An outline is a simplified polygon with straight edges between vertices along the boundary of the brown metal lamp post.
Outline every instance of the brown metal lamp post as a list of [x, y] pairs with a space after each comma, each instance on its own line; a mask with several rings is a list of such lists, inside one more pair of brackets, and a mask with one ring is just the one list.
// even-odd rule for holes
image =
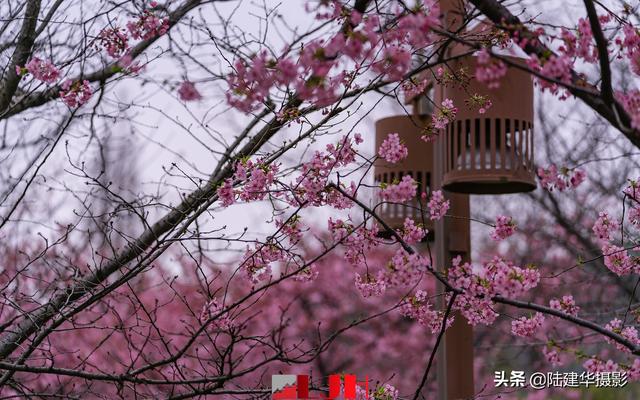
[[[516, 68], [509, 67], [499, 89], [491, 90], [473, 79], [465, 89], [455, 86], [435, 86], [433, 102], [438, 105], [445, 99], [451, 99], [460, 110], [455, 120], [451, 121], [433, 145], [419, 140], [421, 130], [428, 122], [431, 101], [424, 96], [414, 102], [414, 109], [419, 110], [414, 116], [399, 116], [382, 119], [376, 123], [376, 149], [389, 132], [397, 132], [410, 150], [409, 157], [399, 164], [390, 165], [379, 159], [373, 169], [377, 183], [389, 183], [408, 174], [418, 181], [423, 191], [442, 189], [451, 203], [449, 214], [458, 218], [444, 218], [432, 224], [426, 219], [428, 231], [435, 233], [428, 240], [435, 240], [433, 248], [436, 261], [444, 271], [454, 257], [461, 256], [465, 262], [470, 260], [469, 194], [496, 194], [526, 192], [536, 188], [534, 163], [533, 116], [533, 83], [530, 75]], [[455, 322], [445, 333], [437, 353], [438, 399], [471, 399], [475, 393], [473, 374], [473, 331], [461, 315], [454, 313]], [[401, 227], [405, 217], [411, 217], [422, 222], [417, 200], [410, 207], [384, 204], [379, 212], [392, 228]], [[460, 11], [464, 5], [462, 0], [440, 0], [440, 6], [444, 16], [444, 24], [451, 33], [462, 28]], [[487, 95], [493, 105], [482, 115], [463, 106], [470, 94]], [[447, 64], [455, 71], [463, 68], [472, 73], [476, 66], [475, 56], [469, 55]], [[449, 49], [448, 56], [470, 52], [470, 47], [458, 44]], [[515, 63], [524, 63], [523, 59], [510, 55], [509, 60]], [[445, 289], [439, 286], [439, 293]]]
[[[449, 213], [463, 219], [442, 219], [435, 224], [435, 255], [441, 266], [449, 266], [452, 258], [459, 255], [467, 262], [470, 258], [470, 241], [469, 210], [469, 198], [465, 194], [494, 194], [527, 192], [535, 189], [536, 185], [533, 158], [533, 83], [530, 75], [516, 68], [509, 67], [499, 89], [491, 90], [474, 79], [464, 89], [457, 85], [435, 88], [434, 103], [439, 104], [445, 99], [451, 99], [460, 110], [455, 119], [448, 124], [435, 144], [433, 186], [446, 191], [445, 197], [452, 199]], [[459, 399], [472, 398], [475, 394], [473, 378], [473, 330], [460, 315], [455, 315], [457, 322], [445, 334], [438, 352], [438, 399]], [[461, 7], [465, 6], [458, 0], [444, 0], [440, 2], [444, 14], [445, 27], [453, 33], [461, 28]], [[487, 96], [493, 104], [482, 116], [476, 111], [464, 107], [465, 101], [472, 94]], [[472, 74], [476, 66], [476, 56], [471, 55], [458, 59], [449, 64], [453, 71], [458, 71], [462, 68]], [[451, 49], [448, 55], [453, 56], [469, 52], [473, 48], [458, 44]], [[510, 55], [509, 60], [515, 63], [524, 63], [523, 59]]]

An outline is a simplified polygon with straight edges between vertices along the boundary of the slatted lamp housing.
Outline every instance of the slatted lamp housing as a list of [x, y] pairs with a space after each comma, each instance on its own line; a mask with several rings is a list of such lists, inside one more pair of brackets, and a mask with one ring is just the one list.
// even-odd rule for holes
[[[446, 125], [444, 135], [444, 166], [443, 187], [446, 191], [470, 194], [499, 194], [529, 192], [536, 188], [534, 157], [534, 112], [533, 105], [534, 99], [533, 82], [530, 74], [513, 66], [508, 66], [506, 74], [501, 80], [498, 88], [490, 89], [483, 83], [478, 82], [473, 76], [477, 63], [477, 56], [473, 54], [457, 59], [449, 64], [453, 72], [463, 69], [472, 77], [467, 88], [462, 88], [458, 85], [444, 87], [444, 98], [450, 98], [459, 110], [455, 120]], [[526, 54], [518, 47], [514, 45], [505, 49], [492, 49], [514, 64], [526, 65]], [[493, 105], [483, 114], [466, 106], [465, 102], [472, 93], [487, 96]], [[452, 52], [459, 54], [470, 51], [468, 47], [458, 45]]]
[[[376, 121], [376, 149], [378, 149], [387, 136], [391, 133], [398, 133], [401, 140], [409, 149], [408, 156], [399, 162], [394, 164], [389, 163], [379, 157], [374, 164], [374, 177], [376, 185], [384, 184], [391, 184], [395, 181], [400, 181], [404, 175], [410, 175], [418, 184], [417, 192], [418, 196], [424, 191], [429, 195], [431, 188], [433, 169], [433, 156], [434, 146], [420, 139], [423, 129], [430, 120], [430, 116], [413, 114], [388, 117]], [[423, 223], [429, 232], [433, 232], [433, 224], [429, 218], [421, 218], [419, 197], [404, 204], [399, 204], [383, 202], [376, 210], [381, 218], [393, 229], [397, 229], [403, 226], [405, 218], [412, 218], [418, 223]], [[381, 232], [381, 236], [389, 236], [389, 232]], [[426, 211], [426, 207], [423, 203], [423, 211]], [[432, 240], [429, 236], [424, 240]]]

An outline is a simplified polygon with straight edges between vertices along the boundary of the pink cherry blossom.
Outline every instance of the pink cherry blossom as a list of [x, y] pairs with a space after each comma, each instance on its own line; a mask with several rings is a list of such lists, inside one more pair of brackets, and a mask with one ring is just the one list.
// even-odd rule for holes
[[414, 220], [407, 217], [404, 222], [403, 227], [401, 232], [402, 238], [407, 244], [414, 244], [420, 242], [428, 232], [421, 224], [416, 225]]
[[222, 185], [217, 189], [217, 193], [222, 202], [222, 204], [225, 208], [235, 202], [235, 194], [233, 190], [233, 186], [232, 179], [226, 179]]
[[432, 123], [436, 129], [443, 129], [446, 125], [454, 120], [458, 110], [454, 105], [452, 99], [446, 99], [442, 101], [441, 106], [434, 114], [432, 117]]
[[604, 265], [610, 270], [620, 276], [631, 273], [637, 266], [637, 262], [629, 256], [627, 250], [621, 247], [609, 244], [605, 244], [602, 248], [602, 252], [604, 256]]
[[522, 317], [514, 321], [510, 324], [512, 325], [511, 330], [514, 335], [522, 337], [528, 337], [532, 336], [539, 330], [543, 323], [545, 319], [542, 313], [536, 312], [534, 316], [530, 318]]
[[272, 271], [271, 265], [276, 262], [285, 259], [285, 252], [278, 245], [271, 243], [265, 244], [256, 244], [254, 249], [247, 248], [244, 257], [244, 259], [241, 264], [241, 268], [245, 270], [247, 278], [254, 284], [270, 279]]
[[497, 241], [505, 239], [514, 234], [516, 228], [516, 224], [511, 217], [501, 215], [496, 218], [496, 225], [494, 230], [492, 231], [491, 236], [492, 239]]
[[73, 81], [69, 78], [61, 86], [60, 96], [63, 102], [68, 106], [72, 108], [78, 107], [86, 103], [91, 98], [92, 90], [87, 80], [79, 81]]
[[[442, 311], [434, 310], [432, 305], [429, 301], [427, 292], [421, 290], [417, 290], [415, 295], [408, 298], [403, 302], [400, 309], [400, 313], [405, 316], [417, 320], [422, 325], [428, 328], [432, 334], [438, 334], [442, 328], [442, 324], [444, 319], [444, 314]], [[453, 317], [449, 316], [446, 323], [446, 328], [450, 327], [453, 322]]]
[[370, 228], [363, 226], [356, 228], [351, 222], [338, 219], [329, 218], [328, 223], [329, 230], [335, 242], [339, 242], [343, 245], [345, 260], [352, 265], [358, 267], [366, 267], [366, 254], [370, 251], [378, 246], [378, 241], [376, 236], [378, 232], [376, 224]]
[[50, 61], [46, 61], [41, 59], [37, 57], [32, 57], [31, 59], [25, 66], [26, 71], [32, 75], [36, 79], [46, 83], [53, 83], [59, 79], [60, 72]]
[[183, 81], [179, 87], [178, 92], [179, 98], [183, 101], [189, 101], [200, 100], [202, 97], [198, 91], [193, 83], [189, 81]]
[[580, 309], [576, 304], [574, 299], [572, 295], [564, 295], [561, 300], [555, 299], [550, 300], [549, 305], [552, 309], [560, 311], [573, 316], [577, 316]]
[[410, 79], [402, 83], [402, 88], [404, 96], [405, 101], [410, 101], [414, 99], [418, 96], [424, 93], [429, 83], [428, 79], [423, 79], [419, 81], [412, 79]]
[[395, 387], [388, 383], [386, 383], [381, 386], [377, 387], [376, 389], [370, 398], [382, 400], [397, 400], [399, 395], [399, 391]]
[[264, 164], [261, 159], [255, 162], [251, 160], [236, 163], [239, 172], [235, 176], [237, 180], [245, 180], [244, 184], [241, 189], [239, 198], [246, 202], [264, 199], [268, 193], [270, 185], [274, 183], [276, 173], [278, 172], [278, 165], [274, 164]]
[[127, 23], [127, 27], [133, 39], [137, 39], [148, 40], [164, 34], [169, 30], [169, 20], [166, 18], [160, 18], [149, 10], [145, 10], [136, 20]]
[[383, 200], [393, 202], [403, 203], [413, 199], [416, 197], [417, 184], [411, 176], [405, 175], [399, 183], [395, 184], [391, 184], [386, 186], [381, 190], [380, 195]]
[[106, 28], [99, 33], [98, 38], [98, 42], [101, 47], [105, 49], [108, 55], [113, 58], [119, 58], [128, 52], [129, 49], [127, 32], [123, 29], [118, 27]]
[[551, 191], [555, 189], [562, 191], [572, 188], [576, 188], [586, 179], [586, 175], [584, 171], [578, 168], [571, 169], [564, 167], [559, 170], [554, 163], [547, 168], [538, 167], [538, 176], [542, 185], [546, 190]]
[[315, 265], [311, 265], [306, 268], [305, 268], [294, 276], [293, 279], [298, 282], [309, 282], [313, 281], [318, 277], [319, 273], [319, 272]]
[[448, 275], [454, 287], [462, 291], [454, 304], [454, 309], [460, 310], [462, 314], [470, 324], [475, 325], [480, 323], [488, 325], [492, 324], [498, 315], [493, 309], [492, 297], [499, 294], [504, 296], [515, 297], [537, 286], [540, 279], [540, 274], [534, 267], [521, 268], [508, 261], [495, 256], [491, 261], [484, 263], [480, 266], [473, 266], [469, 263], [462, 263], [460, 257], [456, 257], [448, 271]]
[[598, 239], [602, 240], [607, 241], [611, 240], [611, 234], [618, 229], [619, 225], [617, 221], [609, 216], [607, 212], [603, 211], [599, 213], [599, 216], [594, 225], [592, 229]]
[[[636, 344], [640, 344], [640, 337], [638, 336], [638, 332], [636, 328], [632, 326], [623, 326], [623, 322], [619, 318], [615, 318], [605, 325], [606, 329], [611, 331], [620, 335], [632, 343]], [[630, 350], [625, 346], [617, 342], [612, 341], [609, 337], [605, 337], [606, 342], [614, 344], [617, 349], [623, 352], [630, 352]]]
[[592, 373], [611, 372], [620, 371], [619, 365], [612, 360], [608, 360], [605, 362], [594, 357], [584, 362], [583, 366], [588, 372]]
[[234, 327], [235, 325], [233, 321], [228, 312], [222, 315], [218, 315], [224, 308], [222, 304], [215, 298], [213, 298], [204, 304], [200, 316], [200, 318], [203, 322], [213, 317], [213, 321], [211, 327], [217, 330], [228, 330]]
[[429, 201], [427, 205], [429, 209], [430, 217], [431, 220], [438, 220], [442, 218], [447, 212], [450, 206], [450, 201], [445, 199], [441, 189], [433, 192]]
[[630, 115], [631, 119], [631, 123], [632, 127], [636, 129], [640, 129], [640, 90], [631, 90], [625, 93], [620, 91], [616, 92], [616, 98], [621, 104], [625, 111]]
[[480, 82], [486, 84], [488, 88], [495, 89], [499, 87], [501, 79], [507, 74], [507, 66], [500, 60], [491, 60], [489, 52], [485, 47], [477, 53], [477, 64], [475, 72], [475, 78]]
[[637, 28], [630, 24], [625, 23], [623, 26], [624, 39], [616, 38], [616, 43], [620, 46], [621, 50], [625, 52], [627, 59], [630, 60], [631, 68], [635, 74], [640, 75], [640, 34]]
[[[571, 82], [571, 70], [573, 69], [574, 63], [571, 58], [571, 57], [566, 54], [562, 54], [558, 55], [552, 55], [542, 63], [537, 56], [533, 55], [527, 60], [528, 66], [534, 71], [539, 73], [544, 76], [567, 84]], [[551, 82], [542, 78], [537, 78], [536, 83], [544, 90], [542, 91], [548, 90], [553, 94], [557, 94], [561, 88], [556, 82]], [[567, 95], [562, 95], [560, 99], [566, 99]]]
[[380, 270], [376, 277], [374, 277], [369, 274], [365, 274], [364, 280], [361, 275], [357, 273], [355, 275], [355, 283], [356, 287], [363, 297], [380, 296], [385, 292], [386, 288], [386, 283], [384, 279], [384, 274]]
[[382, 143], [377, 153], [388, 162], [393, 164], [407, 157], [408, 153], [408, 149], [401, 141], [398, 133], [390, 133], [387, 137]]
[[577, 36], [572, 32], [567, 29], [562, 29], [561, 34], [562, 39], [564, 42], [564, 46], [560, 48], [561, 52], [570, 57], [579, 57], [588, 62], [595, 62], [598, 58], [597, 51], [591, 30], [589, 20], [585, 18], [578, 19]]
[[430, 264], [428, 258], [416, 253], [412, 254], [407, 253], [404, 249], [400, 248], [395, 253], [386, 267], [387, 270], [384, 277], [389, 287], [406, 287], [415, 285], [427, 269]]
[[542, 349], [543, 354], [546, 360], [551, 366], [556, 367], [562, 365], [562, 363], [559, 355], [557, 351], [553, 348], [548, 346], [544, 346]]

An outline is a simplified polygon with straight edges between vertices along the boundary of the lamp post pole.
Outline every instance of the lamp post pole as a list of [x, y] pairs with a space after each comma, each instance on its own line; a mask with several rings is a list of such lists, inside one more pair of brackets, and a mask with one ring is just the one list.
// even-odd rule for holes
[[[437, 350], [437, 359], [438, 400], [442, 400], [471, 398], [474, 394], [473, 341], [473, 329], [458, 312], [453, 312], [454, 322], [451, 327], [447, 329]], [[468, 195], [446, 192], [445, 197], [450, 200], [451, 206], [448, 213], [457, 218], [445, 218], [435, 221], [434, 230], [435, 235], [434, 252], [435, 259], [441, 273], [445, 271], [454, 257], [461, 256], [464, 261], [470, 261], [470, 226], [469, 222], [470, 208]], [[433, 187], [436, 191], [442, 187], [444, 146], [442, 139], [435, 142]], [[439, 296], [440, 307], [444, 310], [447, 305], [444, 296]], [[444, 287], [438, 282], [438, 293], [444, 293]], [[436, 99], [440, 97], [436, 92]]]
[[[437, 352], [437, 368], [438, 400], [468, 399], [474, 397], [473, 330], [459, 312], [453, 312], [454, 322], [450, 328], [445, 331]], [[434, 245], [435, 259], [441, 272], [445, 271], [454, 257], [461, 256], [463, 262], [470, 261], [470, 212], [469, 195], [445, 192], [445, 197], [450, 200], [450, 208], [448, 213], [456, 218], [443, 218], [435, 222], [434, 230], [435, 241]], [[440, 0], [440, 7], [443, 14], [443, 23], [446, 29], [454, 32], [461, 27], [461, 11], [464, 7], [462, 0]], [[435, 141], [433, 173], [433, 190], [442, 190], [446, 146], [442, 136]], [[444, 100], [444, 88], [440, 85], [436, 85], [434, 89], [434, 100], [437, 106]], [[447, 306], [445, 296], [439, 296], [440, 309], [445, 310]], [[445, 287], [438, 282], [438, 293], [444, 293]]]

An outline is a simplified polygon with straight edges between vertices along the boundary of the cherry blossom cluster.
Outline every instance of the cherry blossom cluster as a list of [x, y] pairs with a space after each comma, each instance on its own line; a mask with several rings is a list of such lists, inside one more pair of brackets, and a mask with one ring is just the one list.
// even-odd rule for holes
[[[138, 64], [134, 62], [130, 54], [129, 37], [124, 29], [117, 27], [109, 27], [101, 31], [97, 38], [98, 46], [104, 49], [109, 56], [119, 60], [118, 65], [127, 72], [132, 73], [138, 72], [141, 68]], [[133, 39], [149, 39], [167, 33], [169, 21], [158, 17], [151, 11], [147, 10], [135, 20], [128, 23], [127, 28]], [[43, 60], [38, 57], [33, 57], [22, 67], [16, 65], [16, 73], [20, 76], [30, 74], [36, 79], [48, 84], [55, 84], [60, 77], [60, 70], [50, 61]], [[60, 86], [60, 98], [68, 106], [72, 108], [78, 107], [88, 102], [92, 94], [92, 90], [87, 80], [75, 80], [67, 79]], [[193, 99], [194, 94], [192, 90], [186, 97]]]
[[200, 316], [200, 320], [205, 321], [214, 318], [211, 324], [211, 326], [217, 330], [221, 330], [226, 331], [232, 329], [235, 325], [232, 319], [229, 315], [229, 313], [218, 315], [224, 308], [221, 303], [220, 304], [216, 298], [212, 298], [203, 305]]
[[559, 353], [558, 352], [555, 348], [548, 346], [544, 346], [542, 349], [543, 354], [546, 360], [551, 366], [556, 367], [562, 365], [562, 364]]
[[[345, 259], [355, 266], [363, 267], [367, 270], [364, 277], [356, 272], [355, 279], [356, 287], [363, 297], [379, 296], [383, 294], [387, 288], [398, 287], [402, 288], [412, 286], [418, 283], [430, 264], [429, 259], [422, 255], [415, 253], [411, 254], [402, 248], [398, 248], [387, 264], [385, 269], [375, 272], [369, 271], [366, 262], [366, 258], [367, 252], [378, 245], [373, 237], [363, 238], [363, 234], [368, 235], [376, 231], [364, 232], [352, 231], [351, 235], [355, 236], [355, 240], [351, 240], [343, 241], [345, 249]], [[347, 234], [342, 231], [342, 235]]]
[[98, 43], [107, 53], [111, 57], [117, 59], [128, 53], [129, 49], [129, 38], [126, 30], [119, 27], [113, 27], [111, 28], [106, 28], [99, 33], [98, 38]]
[[[636, 328], [632, 326], [623, 326], [623, 321], [617, 318], [615, 318], [605, 325], [606, 329], [620, 335], [632, 343], [636, 345], [640, 344], [640, 337], [638, 336], [638, 332]], [[625, 346], [617, 342], [615, 342], [609, 338], [605, 336], [605, 341], [611, 344], [614, 344], [617, 349], [624, 352], [630, 352], [630, 350]]]
[[364, 279], [362, 277], [359, 273], [355, 273], [355, 284], [357, 289], [363, 297], [380, 296], [385, 292], [386, 288], [386, 281], [384, 278], [384, 273], [379, 270], [375, 278], [370, 273], [366, 273]]
[[[429, 300], [427, 292], [418, 289], [414, 295], [407, 298], [402, 304], [400, 310], [401, 314], [405, 316], [416, 320], [422, 325], [428, 328], [434, 334], [438, 334], [442, 328], [442, 324], [444, 319], [444, 312], [442, 311], [433, 310], [433, 307]], [[446, 323], [446, 328], [449, 328], [453, 322], [453, 316], [448, 316]]]
[[328, 223], [329, 230], [335, 242], [340, 242], [345, 249], [345, 258], [352, 266], [366, 267], [365, 261], [367, 252], [378, 246], [378, 240], [377, 238], [378, 228], [375, 224], [370, 228], [363, 226], [356, 228], [352, 223], [338, 219], [329, 218]]
[[[126, 24], [127, 28], [130, 33], [132, 38], [135, 39], [148, 40], [158, 36], [164, 35], [169, 30], [169, 20], [166, 18], [160, 18], [151, 10], [147, 9], [142, 14], [138, 16], [136, 20], [130, 21]], [[154, 8], [157, 4], [153, 1], [150, 6]]]
[[259, 160], [255, 163], [250, 160], [246, 161], [237, 163], [234, 178], [240, 181], [244, 182], [244, 186], [239, 195], [240, 200], [247, 202], [264, 199], [268, 191], [269, 186], [274, 182], [276, 173], [278, 172], [278, 164], [266, 164]]
[[403, 159], [407, 157], [408, 153], [408, 149], [401, 141], [398, 133], [391, 133], [385, 139], [379, 147], [378, 154], [388, 162], [394, 164]]
[[430, 217], [431, 220], [438, 220], [442, 218], [446, 214], [449, 209], [450, 205], [450, 201], [445, 199], [443, 194], [441, 190], [436, 190], [438, 191], [433, 191], [430, 199], [427, 205], [429, 209]]
[[576, 188], [585, 180], [586, 176], [585, 172], [581, 169], [577, 168], [571, 169], [563, 167], [559, 170], [554, 163], [547, 168], [538, 167], [538, 175], [541, 184], [546, 190], [551, 191], [555, 189], [562, 191], [572, 188]]
[[628, 212], [627, 216], [629, 220], [632, 224], [636, 226], [640, 226], [640, 189], [639, 180], [629, 180], [628, 186], [624, 189], [624, 193], [631, 201], [631, 208]]
[[[131, 54], [130, 39], [137, 40], [149, 40], [165, 34], [169, 28], [169, 22], [168, 18], [162, 18], [157, 15], [151, 9], [146, 9], [134, 19], [126, 22], [126, 29], [116, 26], [109, 27], [102, 30], [97, 38], [97, 47], [105, 50], [108, 56], [117, 60], [117, 66], [123, 71], [127, 73], [134, 74], [138, 73], [143, 67], [138, 63], [134, 61]], [[149, 4], [152, 9], [157, 6], [157, 2], [153, 1]]]
[[[574, 64], [572, 58], [566, 54], [554, 55], [549, 56], [547, 59], [541, 60], [534, 54], [527, 59], [527, 63], [530, 69], [544, 76], [566, 84], [571, 84], [571, 71]], [[543, 91], [548, 90], [553, 94], [557, 94], [561, 87], [558, 83], [538, 78], [536, 81]], [[559, 98], [564, 99], [568, 97], [564, 94]]]
[[[247, 202], [264, 199], [269, 192], [270, 186], [274, 183], [275, 177], [279, 169], [278, 165], [274, 164], [266, 164], [261, 158], [255, 161], [248, 159], [244, 159], [236, 162], [233, 177], [225, 180], [221, 186], [217, 189], [217, 193], [222, 202], [222, 205], [226, 207], [234, 203], [237, 198], [243, 201]], [[234, 190], [234, 183], [243, 183], [242, 187], [238, 190]]]
[[416, 197], [417, 184], [411, 176], [405, 175], [399, 183], [395, 184], [381, 184], [380, 197], [386, 201], [402, 203], [412, 200]]
[[624, 109], [631, 117], [631, 123], [632, 127], [636, 129], [640, 129], [640, 90], [631, 90], [625, 93], [620, 91], [616, 92], [616, 98], [621, 104]]
[[593, 373], [612, 372], [625, 371], [629, 380], [634, 381], [640, 380], [640, 358], [636, 358], [631, 365], [621, 365], [610, 359], [606, 361], [604, 361], [594, 356], [583, 363], [583, 367], [589, 372]]
[[32, 57], [30, 61], [22, 68], [17, 66], [16, 69], [16, 73], [21, 76], [27, 73], [31, 74], [36, 79], [49, 84], [54, 83], [57, 81], [60, 75], [60, 71], [56, 68], [54, 64], [49, 61], [43, 60], [37, 57]]
[[[635, 255], [629, 253], [630, 250], [638, 250], [637, 245], [630, 248], [614, 245], [612, 242], [612, 233], [619, 229], [622, 221], [613, 218], [605, 211], [601, 211], [592, 229], [597, 240], [602, 243], [601, 249], [604, 259], [604, 264], [609, 270], [620, 276], [640, 272], [640, 258]], [[631, 208], [627, 215], [631, 223], [637, 226], [640, 218], [640, 213], [638, 199], [640, 195], [637, 181], [633, 180], [629, 180], [629, 184], [623, 191], [626, 197], [631, 200]]]
[[60, 97], [67, 106], [74, 108], [86, 103], [90, 98], [92, 94], [92, 90], [87, 80], [79, 81], [74, 81], [68, 78], [61, 86]]
[[485, 84], [489, 89], [495, 89], [500, 86], [500, 82], [507, 72], [507, 66], [500, 60], [492, 60], [489, 52], [485, 47], [477, 53], [476, 61], [477, 63], [475, 73], [476, 80]]
[[640, 272], [640, 260], [634, 256], [630, 256], [627, 249], [607, 243], [602, 246], [602, 252], [604, 256], [604, 264], [609, 270], [620, 276], [629, 274], [635, 272]]
[[388, 400], [397, 400], [399, 395], [399, 391], [393, 386], [390, 384], [386, 383], [377, 388], [373, 394], [373, 399]]
[[550, 300], [549, 305], [552, 309], [560, 311], [573, 316], [577, 316], [580, 309], [580, 307], [576, 305], [575, 301], [572, 295], [565, 295], [560, 299], [554, 299]]
[[514, 234], [517, 226], [515, 222], [512, 217], [508, 217], [503, 215], [501, 215], [496, 218], [496, 222], [495, 229], [491, 233], [491, 238], [496, 241], [502, 240], [507, 238]]
[[[327, 189], [330, 174], [339, 168], [348, 166], [354, 162], [357, 153], [353, 145], [362, 143], [362, 136], [356, 133], [353, 138], [345, 136], [336, 144], [327, 144], [325, 152], [316, 151], [310, 160], [302, 165], [301, 172], [291, 187], [291, 195], [286, 198], [291, 205], [297, 206], [305, 203], [315, 206], [330, 205], [338, 209], [350, 208], [352, 204], [350, 200], [332, 188]], [[350, 184], [350, 194], [354, 195], [357, 188], [354, 182]]]
[[522, 317], [511, 322], [511, 330], [512, 334], [522, 337], [530, 337], [534, 335], [541, 327], [545, 319], [542, 313], [536, 312], [535, 315], [529, 318], [525, 317]]
[[411, 67], [411, 57], [415, 50], [425, 47], [433, 42], [432, 28], [439, 25], [439, 9], [436, 1], [425, 1], [411, 12], [398, 11], [396, 23], [390, 27], [384, 27], [378, 15], [363, 15], [355, 10], [351, 10], [339, 2], [330, 2], [331, 11], [321, 7], [316, 10], [318, 19], [330, 19], [342, 28], [329, 39], [314, 39], [304, 44], [294, 56], [295, 49], [288, 49], [281, 56], [274, 58], [264, 50], [247, 60], [239, 58], [234, 63], [234, 72], [227, 77], [229, 89], [227, 96], [229, 104], [244, 112], [251, 112], [275, 92], [285, 93], [292, 90], [298, 99], [307, 101], [319, 107], [327, 106], [337, 99], [340, 91], [349, 88], [352, 84], [350, 67], [355, 66], [370, 65], [372, 71], [391, 81], [397, 81], [405, 78]]
[[631, 63], [632, 70], [635, 74], [640, 75], [640, 34], [636, 28], [630, 24], [623, 24], [623, 30], [624, 38], [616, 37], [616, 43], [625, 54], [627, 58]]
[[608, 360], [605, 362], [594, 357], [589, 359], [583, 363], [583, 367], [587, 371], [592, 373], [613, 372], [621, 371], [620, 366], [612, 360]]
[[624, 275], [636, 272], [636, 273], [640, 272], [640, 260], [634, 256], [630, 256], [627, 249], [617, 246], [609, 244], [605, 244], [602, 249], [604, 256], [604, 263], [607, 268], [618, 275]]
[[386, 267], [386, 272], [384, 276], [387, 286], [392, 287], [405, 287], [414, 285], [419, 281], [422, 275], [426, 272], [430, 262], [428, 258], [417, 253], [410, 254], [401, 248], [396, 251]]
[[[20, 76], [27, 74], [31, 74], [36, 79], [48, 84], [53, 84], [60, 78], [60, 72], [52, 62], [43, 60], [37, 57], [32, 57], [28, 63], [23, 67], [16, 66], [16, 73]], [[87, 80], [75, 81], [68, 79], [61, 84], [60, 98], [69, 107], [74, 108], [86, 103], [90, 98], [92, 94], [92, 90]]]
[[598, 239], [606, 241], [610, 241], [612, 232], [616, 231], [619, 227], [618, 220], [612, 219], [606, 211], [599, 212], [599, 216], [594, 225], [592, 229], [594, 233]]
[[202, 95], [198, 91], [193, 83], [189, 81], [183, 81], [179, 87], [178, 92], [179, 98], [183, 101], [193, 101], [202, 99]]
[[441, 106], [437, 110], [432, 117], [432, 121], [433, 125], [436, 129], [443, 129], [446, 125], [454, 120], [458, 111], [458, 108], [454, 106], [452, 99], [446, 99], [442, 101]]
[[402, 230], [399, 232], [404, 242], [408, 244], [412, 244], [419, 243], [424, 238], [428, 231], [422, 224], [416, 224], [413, 219], [407, 217], [404, 222]]
[[262, 281], [270, 279], [272, 272], [272, 263], [284, 260], [286, 256], [286, 253], [279, 245], [272, 243], [261, 244], [257, 243], [253, 249], [247, 248], [240, 266], [241, 269], [245, 271], [247, 277], [253, 284], [257, 284]]
[[303, 225], [301, 219], [297, 214], [285, 221], [276, 219], [275, 223], [280, 232], [287, 238], [290, 244], [295, 244], [299, 242], [302, 238], [302, 233]]
[[431, 124], [427, 124], [422, 128], [421, 135], [421, 140], [422, 140], [428, 143], [433, 142], [437, 139], [440, 131], [434, 127], [433, 123], [429, 123]]
[[420, 95], [424, 93], [428, 86], [430, 82], [426, 79], [418, 79], [413, 77], [402, 83], [402, 88], [404, 96], [405, 101], [410, 101]]
[[[564, 27], [561, 31], [561, 37], [564, 43], [559, 49], [563, 53], [570, 57], [576, 57], [581, 58], [588, 62], [592, 63], [598, 61], [598, 54], [593, 37], [589, 20], [585, 18], [579, 18], [577, 28], [577, 36], [572, 32]], [[601, 23], [606, 20], [601, 19]]]
[[300, 282], [309, 282], [314, 280], [318, 277], [319, 273], [319, 272], [315, 266], [316, 265], [311, 265], [303, 269], [295, 275], [293, 277], [294, 280]]
[[488, 325], [492, 324], [497, 316], [493, 308], [492, 296], [499, 295], [514, 298], [537, 286], [540, 279], [540, 272], [533, 267], [521, 268], [499, 257], [495, 257], [490, 261], [474, 267], [469, 263], [462, 263], [461, 257], [457, 257], [452, 261], [452, 266], [448, 271], [448, 277], [453, 286], [460, 290], [462, 294], [458, 296], [454, 305], [454, 309], [460, 310], [463, 316], [473, 325], [480, 323]]

